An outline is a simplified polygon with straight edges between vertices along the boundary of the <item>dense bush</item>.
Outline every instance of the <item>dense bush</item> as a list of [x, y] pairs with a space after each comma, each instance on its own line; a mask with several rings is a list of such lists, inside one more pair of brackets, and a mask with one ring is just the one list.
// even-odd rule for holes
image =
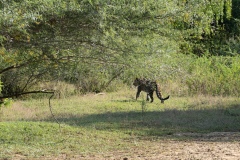
[[[239, 48], [239, 3], [235, 0], [195, 1], [178, 0], [174, 1], [150, 0], [146, 1], [104, 0], [100, 1], [96, 0], [77, 1], [45, 0], [40, 1], [34, 0], [1, 0], [0, 5], [0, 74], [3, 85], [0, 97], [18, 97], [23, 92], [28, 92], [42, 87], [36, 85], [48, 82], [62, 82], [76, 87], [76, 93], [111, 91], [117, 90], [123, 84], [131, 85], [134, 78], [143, 77], [159, 81], [164, 89], [169, 89], [169, 92], [179, 95], [200, 94], [227, 95], [238, 95], [238, 78]], [[236, 57], [210, 57], [214, 55], [234, 56]], [[64, 90], [60, 87], [67, 94], [73, 94]]]
[[205, 57], [197, 58], [194, 63], [190, 65], [189, 70], [190, 75], [187, 80], [186, 83], [189, 89], [189, 93], [194, 94], [198, 94], [221, 95], [228, 96], [230, 95], [235, 96], [239, 96], [240, 90], [240, 80], [239, 82], [240, 76], [240, 58], [239, 56], [235, 57], [217, 57], [213, 56], [215, 57], [208, 57], [210, 58]]
[[191, 55], [173, 54], [172, 55], [159, 57], [160, 58], [155, 57], [151, 64], [147, 61], [139, 63], [139, 69], [133, 69], [128, 75], [129, 85], [131, 85], [131, 81], [135, 78], [133, 76], [146, 77], [153, 80], [157, 80], [161, 85], [164, 91], [170, 94], [178, 96], [194, 95], [196, 94], [230, 96], [240, 96], [240, 64], [240, 57], [238, 56], [233, 57], [227, 56], [223, 56], [199, 57]]

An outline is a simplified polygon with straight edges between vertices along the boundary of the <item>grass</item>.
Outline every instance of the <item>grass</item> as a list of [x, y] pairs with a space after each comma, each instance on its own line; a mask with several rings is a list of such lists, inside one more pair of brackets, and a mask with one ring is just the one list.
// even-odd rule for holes
[[199, 95], [194, 97], [172, 97], [163, 104], [157, 99], [152, 103], [145, 102], [145, 92], [137, 102], [134, 98], [135, 92], [134, 88], [113, 93], [95, 94], [89, 94], [81, 96], [75, 96], [64, 99], [52, 99], [53, 112], [55, 116], [61, 124], [60, 127], [52, 117], [48, 107], [48, 99], [32, 99], [25, 101], [15, 101], [11, 108], [1, 108], [0, 137], [0, 159], [11, 159], [15, 156], [22, 156], [30, 158], [35, 158], [66, 154], [72, 156], [107, 152], [117, 150], [126, 150], [137, 145], [143, 145], [153, 139], [169, 139], [176, 138], [175, 133], [197, 133], [222, 132], [240, 132], [240, 99], [236, 97], [216, 97]]

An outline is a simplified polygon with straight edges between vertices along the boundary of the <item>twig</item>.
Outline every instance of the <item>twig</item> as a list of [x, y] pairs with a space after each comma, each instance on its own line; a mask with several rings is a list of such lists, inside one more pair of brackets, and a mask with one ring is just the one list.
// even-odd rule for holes
[[40, 91], [30, 91], [18, 93], [16, 93], [12, 95], [8, 95], [0, 96], [0, 99], [9, 98], [17, 97], [22, 95], [31, 94], [41, 93], [45, 93], [49, 94], [47, 93], [54, 94], [54, 91], [38, 90]]
[[55, 117], [55, 116], [52, 111], [51, 100], [54, 95], [55, 95], [55, 91], [40, 90], [38, 91], [31, 91], [19, 93], [12, 95], [0, 96], [0, 102], [1, 104], [1, 100], [6, 99], [4, 98], [9, 98], [16, 97], [21, 95], [30, 94], [43, 93], [48, 94], [52, 94], [49, 98], [49, 107], [51, 114], [54, 119], [59, 125], [59, 130], [61, 126], [60, 127], [60, 123]]
[[113, 75], [113, 76], [104, 86], [104, 88], [107, 88], [113, 80], [120, 76], [124, 71], [123, 69], [125, 68], [123, 66], [121, 69], [120, 67], [120, 71], [119, 69], [115, 75]]
[[55, 95], [55, 91], [53, 91], [51, 96], [49, 98], [49, 107], [51, 114], [54, 119], [59, 125], [59, 129], [61, 130], [60, 122], [58, 121], [52, 111], [51, 100], [51, 98]]

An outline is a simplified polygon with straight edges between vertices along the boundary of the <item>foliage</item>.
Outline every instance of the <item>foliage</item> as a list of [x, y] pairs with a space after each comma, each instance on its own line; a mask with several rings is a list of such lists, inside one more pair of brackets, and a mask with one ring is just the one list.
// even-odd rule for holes
[[[12, 100], [8, 98], [4, 98], [2, 99], [0, 98], [0, 111], [2, 106], [3, 107], [3, 106], [10, 106], [12, 102]], [[2, 85], [2, 82], [0, 81], [0, 94], [2, 90], [3, 85]], [[1, 80], [1, 79], [0, 79]]]
[[240, 61], [239, 57], [234, 58], [228, 57], [213, 57], [209, 58], [203, 57], [201, 58], [196, 59], [196, 61], [189, 67], [190, 75], [191, 75], [186, 82], [189, 88], [189, 92], [193, 94], [198, 93], [210, 95], [221, 95], [228, 96], [230, 95], [239, 96], [240, 89], [239, 91], [240, 84], [239, 81], [240, 76], [240, 69], [239, 65]]
[[239, 65], [240, 61], [239, 56], [231, 57], [233, 56], [213, 56], [209, 57], [205, 56], [201, 57], [190, 55], [176, 54], [172, 54], [164, 55], [157, 57], [152, 56], [142, 60], [141, 62], [145, 61], [145, 63], [138, 63], [138, 68], [132, 68], [126, 71], [123, 75], [123, 79], [125, 79], [127, 84], [132, 85], [134, 78], [139, 77], [146, 77], [153, 80], [157, 80], [161, 86], [162, 90], [172, 95], [179, 96], [186, 96], [199, 94], [210, 95], [235, 96], [239, 96], [240, 90], [239, 76], [240, 70]]
[[[134, 1], [115, 0], [111, 1], [105, 0], [100, 1], [96, 0], [75, 0], [71, 1], [55, 0], [44, 0], [40, 1], [34, 0], [16, 0], [12, 1], [4, 0], [0, 4], [1, 9], [0, 12], [0, 72], [4, 86], [2, 93], [3, 96], [13, 96], [32, 89], [34, 85], [38, 84], [43, 81], [65, 81], [73, 83], [85, 93], [90, 91], [99, 92], [107, 88], [112, 82], [120, 77], [123, 82], [129, 82], [130, 77], [141, 75], [147, 75], [158, 79], [160, 75], [159, 72], [166, 69], [173, 68], [174, 73], [176, 66], [171, 66], [165, 63], [159, 64], [158, 61], [163, 57], [172, 57], [172, 53], [187, 53], [201, 55], [205, 54], [230, 55], [237, 55], [239, 50], [238, 42], [239, 42], [237, 30], [238, 21], [237, 6], [232, 8], [232, 4], [238, 1], [224, 0], [205, 1], [165, 0], [158, 1], [152, 0], [142, 2], [134, 0]], [[231, 39], [222, 41], [223, 37], [231, 32]], [[162, 79], [166, 80], [170, 76], [163, 72], [164, 74]], [[230, 27], [230, 24], [234, 24], [234, 27]]]
[[[237, 0], [227, 1], [229, 0], [224, 0], [220, 2], [213, 1], [203, 2], [204, 3], [209, 3], [203, 11], [204, 12], [206, 11], [207, 15], [209, 14], [213, 15], [213, 19], [209, 19], [203, 24], [208, 24], [208, 28], [201, 28], [199, 34], [194, 33], [193, 36], [184, 37], [186, 41], [181, 43], [180, 48], [183, 53], [193, 53], [199, 56], [207, 55], [234, 56], [239, 54], [239, 45], [238, 47], [240, 33], [239, 30], [239, 1]], [[203, 14], [200, 18], [202, 19]]]

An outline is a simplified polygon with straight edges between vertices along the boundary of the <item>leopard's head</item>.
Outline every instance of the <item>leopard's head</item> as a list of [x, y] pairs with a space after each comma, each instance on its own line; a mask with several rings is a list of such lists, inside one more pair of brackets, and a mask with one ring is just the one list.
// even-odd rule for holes
[[141, 80], [138, 78], [136, 78], [133, 83], [134, 86], [139, 86], [141, 84]]

